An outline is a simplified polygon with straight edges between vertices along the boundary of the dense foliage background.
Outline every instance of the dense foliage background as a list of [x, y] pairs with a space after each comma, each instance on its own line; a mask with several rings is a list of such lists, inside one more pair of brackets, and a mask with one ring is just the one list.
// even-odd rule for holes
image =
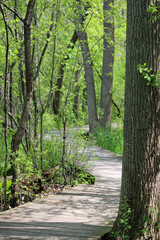
[[[8, 0], [1, 3], [0, 22], [0, 117], [0, 142], [1, 146], [0, 155], [0, 177], [1, 206], [4, 205], [3, 191], [7, 191], [7, 202], [9, 202], [11, 195], [10, 189], [12, 184], [16, 186], [21, 182], [20, 178], [16, 177], [13, 184], [13, 179], [6, 177], [4, 173], [6, 170], [7, 176], [12, 176], [14, 171], [17, 177], [25, 173], [25, 178], [32, 175], [36, 175], [54, 168], [60, 165], [58, 178], [64, 179], [60, 183], [68, 181], [65, 175], [71, 170], [73, 170], [74, 161], [74, 157], [68, 160], [69, 156], [67, 152], [70, 148], [64, 140], [66, 132], [65, 128], [76, 126], [83, 126], [88, 124], [88, 117], [84, 65], [79, 41], [72, 41], [75, 29], [75, 18], [76, 14], [75, 5], [75, 1], [58, 0], [36, 1], [33, 12], [31, 28], [31, 61], [33, 81], [33, 96], [26, 128], [25, 132], [18, 150], [13, 158], [12, 146], [15, 134], [20, 124], [25, 104], [26, 96], [26, 77], [25, 54], [24, 45], [26, 40], [24, 34], [24, 20], [27, 14], [28, 5], [30, 1], [15, 0], [13, 1]], [[114, 6], [111, 6], [113, 12], [115, 36], [114, 49], [115, 47], [113, 70], [113, 86], [112, 97], [114, 102], [112, 116], [112, 122], [117, 122], [120, 126], [123, 122], [123, 114], [125, 71], [125, 45], [126, 23], [126, 0], [115, 0]], [[101, 93], [101, 84], [103, 53], [103, 38], [104, 34], [103, 23], [103, 1], [99, 0], [87, 1], [88, 7], [85, 11], [86, 18], [84, 26], [87, 33], [94, 75], [98, 116], [101, 115], [100, 103]], [[60, 90], [60, 106], [58, 114], [55, 114], [54, 103], [55, 94], [58, 88], [58, 80], [62, 75], [63, 71], [63, 77], [62, 86]], [[58, 138], [54, 131], [57, 129], [64, 129], [63, 133]], [[81, 144], [79, 139], [78, 144], [74, 147], [75, 151], [72, 155], [77, 154], [77, 149]], [[82, 5], [85, 5], [85, 1], [81, 1]], [[122, 154], [122, 149], [117, 152]], [[68, 167], [68, 162], [70, 170], [66, 170]], [[112, 134], [111, 130], [108, 134]], [[2, 182], [5, 181], [7, 185]]]

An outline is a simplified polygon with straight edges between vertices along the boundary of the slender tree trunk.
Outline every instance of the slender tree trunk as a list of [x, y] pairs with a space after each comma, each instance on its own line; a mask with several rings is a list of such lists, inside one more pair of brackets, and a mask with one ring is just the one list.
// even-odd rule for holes
[[[39, 73], [37, 77], [34, 81], [33, 94], [34, 113], [34, 165], [35, 169], [38, 169], [37, 155], [38, 139], [38, 133], [37, 129], [38, 125], [38, 94], [36, 90], [38, 88], [39, 82]], [[38, 66], [39, 58], [39, 43], [37, 35], [34, 40], [35, 40], [36, 44], [33, 44], [32, 55], [32, 66], [34, 66], [34, 60], [37, 67]], [[37, 8], [37, 4], [36, 7], [34, 14], [34, 25], [36, 29], [37, 33], [39, 32]], [[35, 60], [34, 58], [35, 56]]]
[[36, 0], [30, 0], [27, 7], [27, 11], [26, 16], [23, 22], [24, 24], [24, 36], [25, 56], [25, 60], [26, 80], [26, 96], [23, 108], [22, 116], [21, 117], [20, 124], [15, 134], [12, 139], [11, 145], [11, 149], [12, 153], [11, 158], [12, 179], [12, 187], [11, 192], [12, 196], [11, 201], [11, 207], [15, 207], [16, 203], [16, 198], [15, 194], [16, 190], [16, 180], [17, 178], [16, 173], [15, 160], [19, 146], [21, 142], [25, 132], [27, 125], [28, 117], [30, 112], [30, 108], [32, 99], [32, 87], [33, 79], [32, 74], [31, 53], [31, 27], [33, 11]]
[[8, 140], [7, 136], [8, 128], [8, 68], [9, 62], [8, 64], [9, 50], [9, 39], [8, 28], [8, 24], [6, 20], [4, 12], [2, 7], [0, 3], [0, 8], [3, 18], [5, 26], [6, 34], [6, 54], [5, 59], [6, 57], [5, 68], [5, 73], [4, 90], [4, 103], [5, 121], [4, 135], [5, 141], [5, 146], [6, 150], [5, 157], [4, 177], [4, 210], [8, 209], [7, 208], [7, 175], [8, 157]]
[[[47, 101], [45, 107], [43, 104], [41, 100], [41, 96], [40, 85], [39, 86], [39, 97], [41, 109], [40, 116], [40, 142], [41, 160], [41, 170], [43, 170], [43, 117], [47, 109], [48, 108], [49, 108], [51, 101], [53, 94], [52, 96], [53, 84], [53, 79], [55, 64], [55, 59], [56, 41], [56, 34], [57, 22], [57, 17], [55, 20], [55, 14], [54, 10], [52, 10], [51, 19], [50, 32], [52, 29], [53, 33], [53, 49], [52, 66], [51, 76], [50, 85], [50, 89], [48, 95]], [[40, 62], [42, 62], [42, 58], [44, 55], [42, 51], [42, 53]], [[51, 36], [47, 34], [47, 38], [49, 38]], [[46, 46], [43, 48], [46, 49]], [[55, 24], [52, 23], [56, 22]]]
[[[75, 73], [75, 95], [74, 100], [73, 111], [75, 115], [76, 119], [78, 119], [78, 115], [79, 101], [79, 91], [80, 87], [79, 85], [80, 71], [82, 70], [78, 69]], [[80, 63], [79, 64], [80, 66]]]
[[80, 42], [81, 47], [83, 56], [84, 65], [85, 71], [85, 75], [87, 90], [87, 101], [88, 107], [89, 125], [89, 131], [92, 132], [97, 125], [98, 123], [97, 114], [96, 103], [96, 99], [94, 82], [93, 71], [91, 61], [89, 48], [88, 43], [87, 36], [86, 32], [80, 30], [78, 31], [77, 31]]
[[33, 84], [32, 78], [32, 74], [31, 55], [31, 25], [32, 13], [36, 0], [30, 0], [28, 6], [26, 18], [24, 20], [24, 29], [25, 49], [25, 59], [26, 79], [26, 96], [22, 115], [20, 125], [16, 133], [13, 137], [12, 142], [12, 151], [15, 152], [19, 149], [19, 145], [21, 141], [25, 131], [27, 123], [30, 110], [31, 103], [32, 97], [32, 82]]
[[24, 83], [25, 76], [23, 68], [23, 61], [22, 52], [23, 52], [22, 48], [20, 49], [19, 50], [19, 55], [20, 61], [19, 66], [20, 80], [19, 78], [20, 88], [20, 99], [22, 110], [23, 112], [23, 107], [26, 96], [26, 90], [25, 81]]
[[38, 103], [37, 99], [38, 101], [37, 96], [35, 90], [33, 92], [34, 111], [34, 165], [35, 169], [38, 169], [37, 156], [38, 139], [38, 134], [37, 130], [38, 124]]
[[[53, 100], [53, 106], [54, 114], [57, 115], [59, 114], [60, 103], [61, 97], [61, 90], [63, 82], [64, 74], [67, 60], [69, 59], [69, 55], [65, 57], [64, 57], [61, 62], [58, 75], [58, 80], [57, 78], [56, 84], [57, 90], [55, 92]], [[76, 30], [75, 30], [72, 37], [70, 41], [70, 43], [67, 47], [67, 49], [73, 49], [76, 42], [78, 38], [78, 36]]]
[[84, 27], [84, 22], [85, 16], [82, 16], [81, 13], [82, 8], [81, 1], [77, 1], [77, 12], [75, 20], [75, 24], [77, 29], [77, 33], [80, 43], [82, 53], [83, 57], [84, 67], [85, 71], [85, 75], [87, 91], [87, 101], [88, 107], [89, 127], [89, 132], [93, 132], [94, 128], [97, 126], [98, 122], [97, 116], [96, 101], [95, 88], [94, 81], [93, 70], [92, 65], [90, 52], [88, 42], [87, 34]]
[[[13, 72], [11, 68], [10, 70], [10, 79], [9, 94], [9, 100], [10, 112], [12, 116], [14, 115], [13, 112]], [[14, 127], [14, 125], [12, 117], [10, 119], [10, 123], [12, 130]]]
[[107, 126], [110, 126], [112, 117], [112, 92], [113, 72], [114, 52], [114, 21], [113, 10], [114, 0], [104, 0], [103, 7], [104, 21], [103, 19], [104, 29], [103, 52], [103, 64], [102, 73], [101, 94], [101, 105], [100, 105], [102, 113], [101, 119], [101, 123], [104, 127], [107, 123]]
[[40, 145], [41, 159], [41, 170], [43, 170], [43, 113], [44, 115], [43, 109], [40, 116]]
[[66, 177], [65, 162], [66, 148], [66, 123], [67, 121], [64, 115], [65, 115], [65, 111], [64, 113], [63, 118], [63, 140], [62, 155], [61, 163], [62, 167], [62, 176], [64, 181], [64, 185], [66, 185]]
[[[152, 68], [153, 70], [152, 74], [156, 74], [160, 69], [160, 52], [159, 43], [160, 21], [158, 17], [151, 21], [151, 13], [147, 12], [150, 2], [150, 1], [141, 0], [137, 1], [133, 0], [128, 0], [127, 21], [127, 35], [126, 58], [126, 75], [125, 100], [124, 142], [123, 166], [122, 175], [121, 198], [119, 214], [116, 220], [112, 231], [120, 233], [120, 239], [124, 239], [125, 235], [130, 237], [127, 239], [149, 239], [158, 240], [160, 236], [159, 208], [160, 206], [160, 144], [160, 89], [155, 86], [147, 85], [147, 81], [142, 74], [137, 71], [137, 65], [146, 63], [146, 68]], [[127, 226], [125, 229], [124, 220], [125, 215], [127, 218]], [[151, 1], [157, 5], [159, 10], [160, 5], [158, 1]], [[124, 198], [126, 203], [126, 208], [124, 208]], [[159, 11], [154, 15], [159, 14]]]

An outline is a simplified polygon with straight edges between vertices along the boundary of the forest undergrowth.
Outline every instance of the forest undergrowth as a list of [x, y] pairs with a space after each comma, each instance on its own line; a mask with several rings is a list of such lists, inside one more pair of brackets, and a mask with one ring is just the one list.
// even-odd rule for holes
[[[85, 152], [87, 152], [88, 146], [91, 143], [86, 143], [79, 133], [67, 133], [68, 135], [65, 144], [63, 140], [64, 137], [61, 131], [55, 133], [53, 132], [44, 136], [45, 141], [43, 141], [43, 157], [39, 147], [36, 150], [36, 155], [34, 149], [30, 148], [29, 156], [26, 155], [21, 148], [20, 148], [16, 162], [17, 175], [16, 186], [16, 206], [41, 198], [50, 194], [56, 194], [60, 192], [65, 188], [72, 187], [79, 184], [94, 184], [96, 178], [90, 174], [87, 170], [89, 166], [89, 156], [85, 155]], [[11, 190], [12, 178], [11, 165], [9, 162], [7, 173], [7, 210], [10, 209]], [[4, 204], [3, 197], [4, 186], [3, 179], [3, 172], [4, 166], [1, 162], [0, 167], [0, 211], [4, 211], [3, 202]], [[64, 167], [62, 164], [62, 158], [64, 162]], [[1, 158], [2, 156], [4, 152], [1, 152]], [[1, 142], [3, 137], [1, 136]], [[71, 134], [71, 137], [68, 136]]]
[[100, 147], [120, 155], [124, 154], [123, 153], [123, 127], [119, 125], [120, 126], [113, 127], [115, 126], [108, 127], [110, 128], [97, 127], [92, 135], [93, 138], [96, 145]]

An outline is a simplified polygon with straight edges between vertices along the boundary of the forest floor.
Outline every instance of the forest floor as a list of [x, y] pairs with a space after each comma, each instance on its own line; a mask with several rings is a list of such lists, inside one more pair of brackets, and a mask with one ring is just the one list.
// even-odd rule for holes
[[122, 157], [111, 152], [95, 146], [90, 146], [87, 152], [90, 157], [90, 164], [89, 172], [96, 177], [95, 185], [87, 185], [83, 184], [70, 188], [66, 189], [55, 195], [49, 195], [36, 201], [25, 204], [13, 209], [0, 213], [0, 240], [36, 239], [47, 240], [77, 240], [96, 239], [108, 231], [109, 231], [117, 214], [119, 201], [121, 178], [121, 169]]

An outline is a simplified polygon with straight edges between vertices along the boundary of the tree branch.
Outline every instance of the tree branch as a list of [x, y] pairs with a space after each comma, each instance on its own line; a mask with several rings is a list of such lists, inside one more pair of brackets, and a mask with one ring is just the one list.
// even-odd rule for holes
[[6, 8], [16, 15], [23, 23], [24, 21], [24, 19], [19, 15], [18, 15], [16, 11], [11, 8], [1, 1], [0, 4], [1, 4]]

